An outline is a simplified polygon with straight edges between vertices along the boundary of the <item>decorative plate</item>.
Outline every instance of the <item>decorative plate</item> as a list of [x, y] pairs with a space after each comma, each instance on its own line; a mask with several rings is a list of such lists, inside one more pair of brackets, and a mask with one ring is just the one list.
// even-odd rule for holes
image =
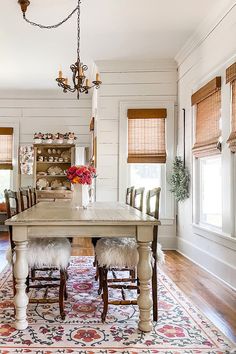
[[50, 167], [49, 167], [47, 171], [49, 175], [63, 175], [63, 170], [58, 166], [52, 166]]
[[45, 172], [41, 171], [37, 173], [39, 176], [46, 176], [48, 174]]
[[61, 156], [64, 160], [65, 158], [69, 160], [70, 160], [70, 155], [71, 157], [70, 150], [66, 150], [62, 152]]
[[56, 179], [52, 181], [51, 184], [52, 189], [55, 189], [62, 186], [62, 182], [59, 180]]
[[43, 178], [39, 178], [41, 179], [38, 179], [36, 185], [39, 190], [43, 190], [41, 189], [48, 187], [49, 185], [49, 181], [48, 183], [47, 179]]

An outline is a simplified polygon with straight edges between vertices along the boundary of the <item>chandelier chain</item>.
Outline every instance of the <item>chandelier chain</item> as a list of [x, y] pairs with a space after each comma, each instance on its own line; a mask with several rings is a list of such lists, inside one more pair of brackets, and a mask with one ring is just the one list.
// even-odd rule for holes
[[79, 13], [79, 6], [80, 0], [78, 2], [78, 6], [64, 19], [58, 23], [53, 25], [44, 25], [31, 21], [26, 17], [25, 13], [23, 13], [23, 17], [25, 21], [31, 25], [38, 27], [42, 29], [53, 29], [58, 27], [65, 23], [68, 20], [72, 17], [74, 13], [78, 10]]
[[78, 13], [77, 29], [78, 42], [77, 45], [77, 58], [80, 64], [80, 0], [78, 0], [78, 7], [77, 5]]
[[[60, 26], [70, 19], [74, 14], [77, 10], [77, 59], [75, 63], [70, 66], [72, 73], [72, 86], [68, 82], [68, 78], [63, 77], [62, 70], [59, 70], [59, 74], [56, 79], [58, 86], [62, 88], [64, 93], [68, 92], [77, 92], [77, 97], [79, 100], [80, 93], [88, 94], [89, 90], [93, 88], [98, 89], [102, 83], [98, 73], [96, 75], [96, 79], [90, 85], [88, 79], [86, 79], [85, 71], [88, 70], [88, 66], [80, 62], [80, 14], [81, 14], [80, 10], [80, 6], [81, 0], [77, 0], [78, 2], [76, 7], [68, 16], [58, 23], [51, 25], [45, 25], [37, 23], [31, 21], [26, 17], [24, 8], [22, 9], [23, 15], [24, 20], [31, 25], [38, 27], [42, 29], [52, 29], [56, 28]], [[30, 3], [28, 0], [28, 4]]]

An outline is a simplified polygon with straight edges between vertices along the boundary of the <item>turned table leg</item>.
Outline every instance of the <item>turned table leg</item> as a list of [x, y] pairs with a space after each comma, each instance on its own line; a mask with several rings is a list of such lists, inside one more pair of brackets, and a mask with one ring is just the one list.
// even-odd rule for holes
[[27, 251], [28, 241], [15, 241], [16, 260], [14, 264], [14, 274], [16, 281], [16, 294], [14, 298], [15, 310], [15, 328], [19, 330], [23, 330], [27, 328], [28, 325], [26, 313], [27, 307], [29, 301], [28, 297], [26, 293], [26, 279], [28, 275]]
[[[152, 271], [151, 262], [151, 244], [150, 240], [153, 236], [152, 227], [138, 227], [138, 242], [139, 262], [137, 267], [140, 291], [138, 298], [138, 304], [140, 313], [139, 322], [138, 326], [140, 330], [144, 332], [148, 332], [152, 330], [151, 311], [152, 307], [151, 284]], [[144, 239], [143, 241], [140, 239]]]

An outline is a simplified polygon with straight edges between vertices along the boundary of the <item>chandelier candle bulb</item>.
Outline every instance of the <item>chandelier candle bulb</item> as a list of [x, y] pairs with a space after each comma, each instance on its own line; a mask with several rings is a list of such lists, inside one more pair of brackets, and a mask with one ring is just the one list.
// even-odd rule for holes
[[98, 72], [96, 75], [96, 81], [100, 81], [100, 77]]
[[83, 76], [83, 71], [82, 67], [79, 67], [79, 76], [83, 77], [81, 76]]
[[89, 81], [90, 80], [86, 79], [86, 87], [89, 87]]
[[62, 79], [62, 72], [63, 71], [59, 70], [59, 78]]
[[68, 78], [65, 78], [65, 82], [64, 80], [65, 85], [68, 85]]

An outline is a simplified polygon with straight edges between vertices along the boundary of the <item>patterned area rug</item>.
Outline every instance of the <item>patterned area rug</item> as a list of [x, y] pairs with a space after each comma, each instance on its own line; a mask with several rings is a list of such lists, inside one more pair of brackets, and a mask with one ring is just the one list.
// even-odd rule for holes
[[94, 279], [95, 271], [92, 264], [93, 257], [73, 257], [69, 271], [68, 293], [69, 297], [66, 303], [66, 310], [67, 316], [64, 322], [60, 319], [58, 304], [31, 304], [28, 311], [29, 327], [26, 331], [15, 330], [11, 325], [13, 316], [11, 271], [7, 269], [2, 273], [0, 283], [0, 306], [1, 310], [0, 327], [0, 354], [12, 353], [63, 354], [75, 353], [80, 354], [135, 354], [139, 353], [178, 354], [221, 354], [230, 353], [234, 345], [218, 331], [210, 321], [206, 319], [175, 285], [172, 281], [159, 270], [159, 320], [154, 325], [154, 330], [147, 335], [137, 330], [138, 311], [136, 306], [110, 306], [108, 311], [107, 322], [103, 325], [100, 320], [102, 306], [101, 299], [97, 294], [97, 284]]

